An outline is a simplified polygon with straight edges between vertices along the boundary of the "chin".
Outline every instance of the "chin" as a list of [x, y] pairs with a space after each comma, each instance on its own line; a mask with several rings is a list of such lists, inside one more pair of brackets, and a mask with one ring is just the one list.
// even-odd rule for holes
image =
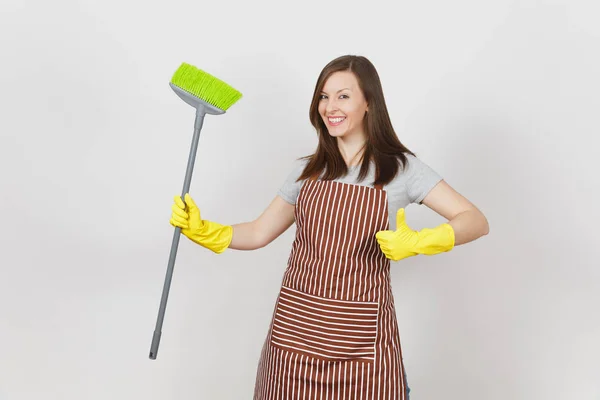
[[330, 136], [337, 137], [342, 137], [346, 135], [347, 131], [339, 132], [341, 131], [332, 131], [328, 129], [328, 134], [329, 132]]

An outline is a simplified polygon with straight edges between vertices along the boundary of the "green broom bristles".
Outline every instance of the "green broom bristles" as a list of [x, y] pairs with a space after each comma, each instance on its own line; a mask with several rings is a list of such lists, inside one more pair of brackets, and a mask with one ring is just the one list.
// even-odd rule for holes
[[225, 111], [239, 100], [243, 96], [240, 92], [221, 80], [187, 63], [182, 63], [171, 79], [171, 83], [210, 104]]

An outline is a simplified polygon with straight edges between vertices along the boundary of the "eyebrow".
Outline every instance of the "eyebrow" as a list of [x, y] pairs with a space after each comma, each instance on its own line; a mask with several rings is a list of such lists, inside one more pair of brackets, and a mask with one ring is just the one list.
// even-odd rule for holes
[[[350, 90], [350, 91], [352, 90], [348, 88], [344, 88], [337, 91], [337, 93], [338, 93], [344, 90]], [[321, 91], [321, 93], [326, 93], [325, 91]]]

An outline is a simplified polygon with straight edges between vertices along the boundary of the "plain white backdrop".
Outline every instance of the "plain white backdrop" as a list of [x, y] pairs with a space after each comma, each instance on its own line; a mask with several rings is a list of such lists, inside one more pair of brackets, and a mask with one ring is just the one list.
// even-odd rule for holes
[[[299, 2], [257, 1], [122, 1], [62, 0], [58, 2], [3, 0], [0, 9], [0, 400], [161, 399], [251, 399], [257, 363], [296, 228], [259, 251], [213, 254], [182, 237], [157, 360], [148, 358], [174, 228], [168, 224], [173, 196], [181, 192], [195, 112], [172, 92], [167, 83], [181, 62], [192, 63], [240, 90], [245, 96], [224, 115], [205, 118], [191, 190], [205, 218], [227, 224], [253, 220], [269, 204], [297, 157], [311, 153], [318, 141], [308, 118], [308, 107], [319, 72], [331, 59], [347, 53], [367, 56], [379, 71], [393, 124], [401, 140], [487, 215], [491, 234], [443, 255], [415, 257], [391, 264], [395, 301], [412, 400], [491, 400], [600, 399], [600, 258], [598, 242], [600, 100], [600, 7], [594, 1], [475, 0]], [[415, 230], [444, 222], [425, 206], [408, 206], [406, 219]]]

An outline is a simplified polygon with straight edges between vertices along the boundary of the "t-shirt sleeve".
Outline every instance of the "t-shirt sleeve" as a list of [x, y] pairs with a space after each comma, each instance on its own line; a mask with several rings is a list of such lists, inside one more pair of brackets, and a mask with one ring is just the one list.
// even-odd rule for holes
[[424, 162], [418, 158], [407, 153], [408, 163], [405, 173], [407, 178], [405, 182], [408, 195], [411, 202], [414, 203], [420, 204], [426, 196], [443, 178], [434, 170]]
[[307, 160], [301, 160], [295, 160], [291, 171], [288, 175], [283, 184], [279, 189], [277, 194], [290, 204], [295, 205], [301, 187], [304, 181], [297, 181], [297, 179], [301, 174], [306, 166]]

